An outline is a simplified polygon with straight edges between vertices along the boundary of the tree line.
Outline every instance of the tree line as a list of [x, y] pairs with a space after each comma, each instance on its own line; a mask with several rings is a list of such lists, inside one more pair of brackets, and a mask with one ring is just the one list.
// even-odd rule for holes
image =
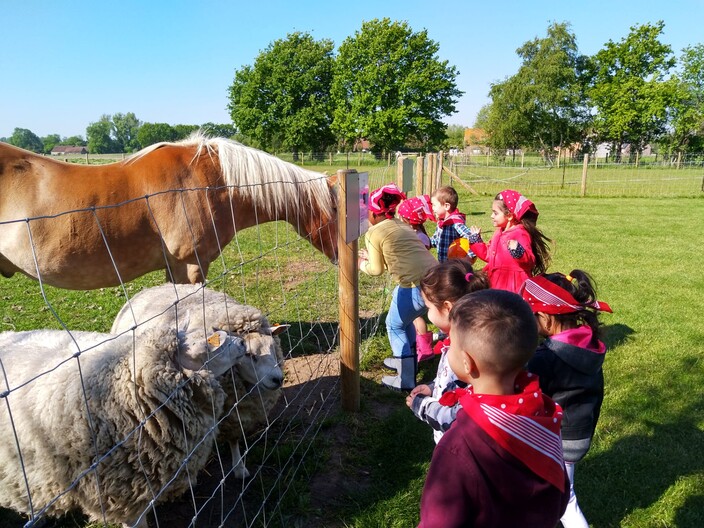
[[617, 42], [609, 41], [593, 57], [579, 54], [575, 36], [567, 23], [553, 23], [548, 27], [546, 36], [526, 43], [516, 51], [522, 62], [517, 73], [490, 86], [491, 102], [482, 108], [474, 125], [487, 131], [489, 146], [500, 152], [514, 152], [519, 149], [539, 150], [547, 159], [553, 157], [564, 148], [572, 148], [585, 153], [594, 151], [598, 143], [607, 143], [614, 160], [620, 161], [622, 151], [628, 145], [631, 158], [639, 156], [647, 145], [659, 147], [664, 154], [679, 155], [704, 152], [704, 45], [687, 46], [676, 59], [670, 46], [661, 42], [664, 22], [632, 26], [628, 35]]
[[[132, 152], [159, 141], [179, 140], [197, 128], [269, 151], [305, 152], [348, 151], [360, 148], [361, 139], [369, 142], [373, 151], [424, 150], [463, 146], [463, 126], [446, 126], [442, 119], [456, 112], [456, 104], [462, 93], [456, 86], [458, 69], [438, 57], [439, 47], [424, 30], [416, 32], [406, 23], [383, 18], [364, 22], [359, 30], [342, 42], [336, 51], [331, 39], [316, 40], [309, 33], [295, 32], [275, 41], [257, 55], [253, 63], [236, 70], [226, 98], [232, 124], [178, 125], [140, 122], [133, 113], [105, 115], [87, 127], [85, 143], [66, 137], [61, 143], [86, 144], [90, 152]], [[686, 47], [678, 58], [661, 40], [664, 22], [632, 26], [628, 35], [617, 42], [609, 41], [593, 57], [581, 54], [569, 23], [550, 23], [544, 37], [537, 37], [515, 50], [522, 61], [516, 74], [491, 84], [489, 91], [490, 102], [481, 109], [473, 126], [487, 131], [487, 145], [500, 154], [522, 149], [541, 152], [548, 160], [566, 148], [587, 153], [606, 141], [617, 160], [626, 145], [635, 157], [648, 145], [656, 145], [670, 153], [704, 152], [704, 44]], [[50, 151], [59, 135], [39, 139], [26, 129], [17, 129], [8, 142], [34, 150]]]

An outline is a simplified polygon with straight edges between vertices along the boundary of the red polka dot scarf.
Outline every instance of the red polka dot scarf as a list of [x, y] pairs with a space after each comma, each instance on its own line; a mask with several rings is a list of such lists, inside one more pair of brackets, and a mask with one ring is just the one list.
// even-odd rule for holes
[[407, 197], [395, 184], [391, 183], [373, 191], [370, 195], [369, 202], [369, 210], [373, 213], [379, 215], [384, 214], [388, 218], [392, 218], [399, 203]]
[[408, 221], [412, 225], [419, 225], [429, 220], [435, 221], [434, 215], [432, 211], [430, 196], [426, 195], [420, 195], [403, 201], [399, 206], [397, 211], [400, 216]]
[[537, 376], [524, 371], [520, 373], [516, 379], [516, 394], [506, 395], [475, 394], [470, 387], [445, 393], [439, 401], [444, 405], [452, 405], [458, 401], [465, 412], [494, 440], [536, 474], [564, 492], [565, 487], [564, 463], [560, 431], [563, 413], [559, 405], [542, 393]]
[[519, 222], [526, 212], [531, 211], [537, 216], [539, 214], [537, 209], [533, 203], [517, 191], [508, 189], [500, 192], [497, 199], [502, 200], [510, 212], [514, 215]]

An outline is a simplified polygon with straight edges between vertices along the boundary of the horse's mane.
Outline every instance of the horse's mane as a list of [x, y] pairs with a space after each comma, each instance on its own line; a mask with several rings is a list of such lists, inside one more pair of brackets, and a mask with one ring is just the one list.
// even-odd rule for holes
[[233, 140], [217, 137], [209, 137], [199, 129], [185, 139], [174, 143], [163, 142], [152, 145], [136, 153], [124, 162], [129, 163], [147, 155], [153, 151], [168, 145], [177, 146], [195, 146], [195, 154], [191, 163], [195, 163], [202, 154], [217, 158], [225, 181], [231, 192], [235, 189], [243, 196], [251, 199], [256, 206], [265, 210], [269, 213], [288, 210], [296, 214], [304, 212], [313, 204], [329, 217], [334, 212], [333, 195], [324, 174], [304, 169], [260, 150], [245, 146]]

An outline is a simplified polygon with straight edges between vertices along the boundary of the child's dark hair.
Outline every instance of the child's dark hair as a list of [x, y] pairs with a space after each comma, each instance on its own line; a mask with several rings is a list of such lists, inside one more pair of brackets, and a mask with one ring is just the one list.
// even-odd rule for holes
[[[535, 257], [535, 264], [532, 270], [533, 275], [543, 274], [548, 268], [551, 260], [550, 247], [551, 240], [542, 233], [537, 226], [537, 221], [538, 215], [532, 211], [525, 212], [520, 221], [523, 226], [529, 234], [531, 239], [531, 248]], [[500, 193], [495, 196], [495, 200], [500, 202], [502, 211], [505, 215], [511, 213], [503, 201]]]
[[598, 345], [600, 326], [597, 310], [589, 306], [597, 300], [594, 281], [590, 275], [586, 272], [581, 270], [575, 269], [566, 276], [561, 273], [552, 273], [543, 275], [546, 279], [556, 284], [571, 294], [584, 308], [578, 312], [563, 314], [554, 314], [553, 316], [556, 320], [563, 328], [568, 329], [576, 328], [582, 325], [588, 325], [592, 330], [592, 339], [589, 346], [596, 348]]
[[450, 312], [450, 325], [462, 341], [462, 345], [468, 346], [476, 353], [480, 354], [485, 364], [497, 373], [506, 373], [519, 370], [533, 355], [538, 342], [538, 331], [533, 313], [528, 303], [515, 293], [505, 290], [487, 289], [464, 296], [454, 305]]
[[449, 186], [445, 186], [437, 189], [433, 195], [440, 204], [449, 203], [452, 209], [453, 210], [457, 208], [459, 201], [459, 197], [457, 191], [453, 187]]
[[482, 271], [474, 271], [470, 262], [466, 259], [449, 259], [430, 268], [419, 283], [425, 298], [434, 305], [440, 307], [445, 301], [454, 302], [469, 293], [490, 287], [488, 276]]

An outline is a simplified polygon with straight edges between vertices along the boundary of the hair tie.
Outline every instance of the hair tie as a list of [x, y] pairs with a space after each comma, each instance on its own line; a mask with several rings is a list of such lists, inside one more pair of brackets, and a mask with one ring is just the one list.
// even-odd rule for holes
[[567, 274], [566, 276], [565, 274], [565, 279], [571, 283], [573, 281], [573, 277], [571, 275]]
[[471, 278], [473, 275], [474, 274], [470, 272], [465, 275], [465, 279], [468, 283], [469, 282]]

